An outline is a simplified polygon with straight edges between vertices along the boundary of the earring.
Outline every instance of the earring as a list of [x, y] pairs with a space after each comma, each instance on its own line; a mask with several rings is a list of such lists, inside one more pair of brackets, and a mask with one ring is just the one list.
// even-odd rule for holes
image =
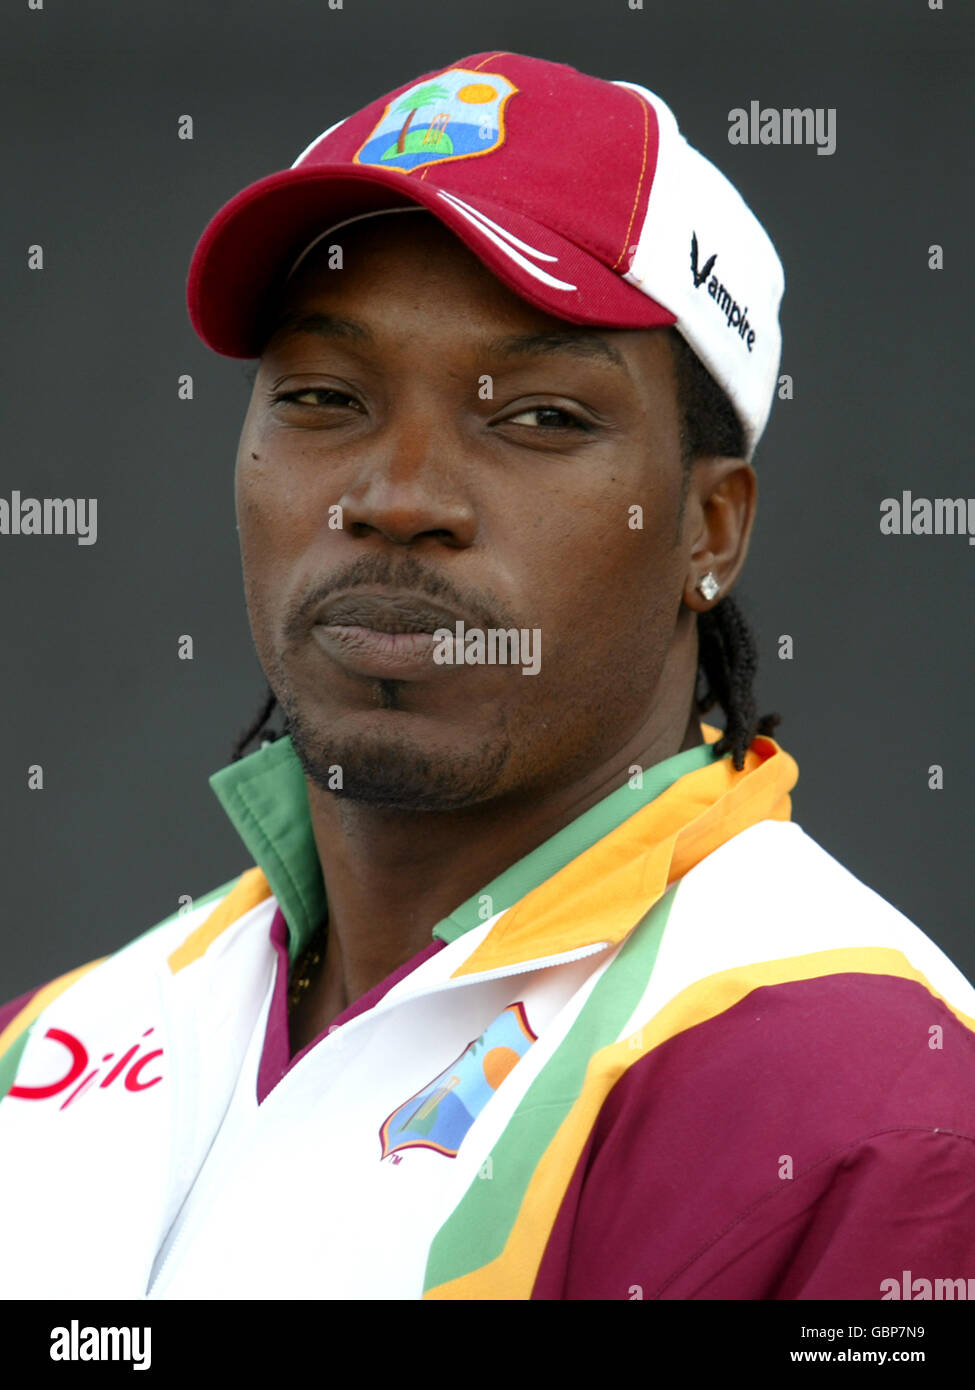
[[719, 591], [721, 586], [718, 583], [713, 572], [709, 570], [697, 583], [695, 587], [703, 596], [708, 601], [714, 598]]

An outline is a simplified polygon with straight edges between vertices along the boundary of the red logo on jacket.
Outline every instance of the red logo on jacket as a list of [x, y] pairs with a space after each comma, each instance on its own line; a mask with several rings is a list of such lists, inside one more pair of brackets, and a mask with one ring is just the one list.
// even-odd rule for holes
[[[78, 1083], [58, 1108], [64, 1109], [92, 1086], [103, 1064], [112, 1060], [116, 1054], [109, 1051], [87, 1075], [82, 1076], [89, 1064], [89, 1055], [83, 1043], [71, 1033], [52, 1026], [43, 1036], [67, 1050], [70, 1059], [65, 1073], [51, 1082], [39, 1085], [12, 1085], [7, 1093], [10, 1097], [38, 1101], [45, 1100], [61, 1094], [76, 1082]], [[157, 1084], [164, 1078], [160, 1074], [147, 1078], [143, 1076], [143, 1068], [154, 1059], [163, 1055], [160, 1047], [136, 1057], [142, 1044], [141, 1040], [126, 1051], [102, 1079], [99, 1089], [107, 1088], [121, 1078], [126, 1090], [132, 1092], [144, 1091]], [[145, 1038], [154, 1032], [154, 1028], [148, 1028], [141, 1037]]]

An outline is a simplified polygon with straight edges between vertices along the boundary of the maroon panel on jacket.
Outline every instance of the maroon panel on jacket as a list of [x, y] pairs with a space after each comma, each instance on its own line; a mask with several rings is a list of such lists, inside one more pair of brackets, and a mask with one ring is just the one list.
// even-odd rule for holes
[[642, 1058], [625, 1073], [603, 1106], [560, 1209], [532, 1292], [535, 1299], [881, 1299], [881, 1281], [911, 1271], [916, 1278], [975, 1278], [975, 1035], [922, 986], [908, 979], [851, 973], [757, 989], [724, 1014], [675, 1037]]

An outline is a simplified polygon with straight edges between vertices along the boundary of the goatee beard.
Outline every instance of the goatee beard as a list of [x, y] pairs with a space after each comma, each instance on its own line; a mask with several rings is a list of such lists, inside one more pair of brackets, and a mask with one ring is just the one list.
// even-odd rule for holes
[[[427, 753], [405, 734], [376, 735], [351, 739], [320, 737], [305, 724], [297, 710], [286, 714], [285, 733], [289, 736], [307, 779], [319, 788], [350, 802], [393, 811], [448, 811], [478, 804], [490, 798], [510, 755], [510, 744], [505, 734], [464, 754]], [[397, 709], [397, 699], [394, 689], [380, 690], [381, 709]], [[399, 681], [382, 681], [381, 687], [399, 687]]]

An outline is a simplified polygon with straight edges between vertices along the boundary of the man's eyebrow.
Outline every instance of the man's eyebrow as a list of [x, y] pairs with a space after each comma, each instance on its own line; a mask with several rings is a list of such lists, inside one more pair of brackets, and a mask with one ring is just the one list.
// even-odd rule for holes
[[346, 339], [362, 342], [372, 342], [372, 336], [368, 329], [362, 324], [331, 313], [294, 310], [275, 320], [266, 338], [268, 342], [282, 332], [309, 334], [331, 340]]
[[565, 333], [557, 332], [516, 335], [492, 340], [485, 345], [487, 351], [498, 356], [535, 355], [564, 352], [610, 362], [628, 372], [628, 366], [623, 356], [616, 347], [599, 334], [592, 332]]
[[[574, 332], [548, 332], [519, 334], [489, 340], [483, 347], [488, 353], [501, 357], [525, 356], [566, 353], [603, 361], [627, 371], [627, 363], [618, 349], [600, 334], [588, 331]], [[266, 342], [281, 333], [306, 333], [329, 340], [343, 339], [372, 344], [373, 336], [363, 324], [332, 313], [294, 310], [276, 319], [267, 337]]]

